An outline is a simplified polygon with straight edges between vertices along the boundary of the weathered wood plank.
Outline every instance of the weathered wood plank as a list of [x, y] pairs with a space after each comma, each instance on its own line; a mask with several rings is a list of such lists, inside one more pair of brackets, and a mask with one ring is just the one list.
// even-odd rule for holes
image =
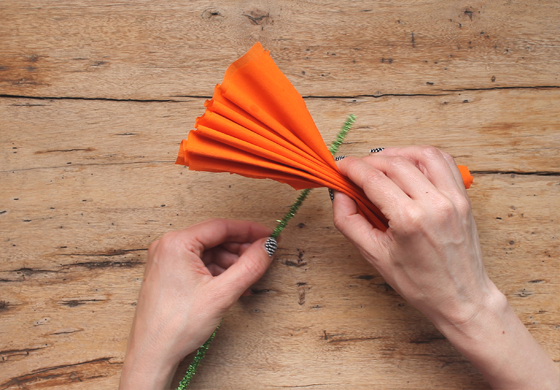
[[[432, 144], [444, 149], [475, 171], [560, 172], [560, 150], [558, 146], [560, 130], [560, 89], [531, 90], [507, 90], [456, 92], [441, 96], [394, 97], [343, 99], [306, 99], [307, 104], [326, 141], [332, 141], [348, 113], [357, 115], [358, 120], [341, 152], [356, 155], [364, 154], [372, 147], [402, 146], [412, 144]], [[68, 100], [0, 99], [0, 115], [3, 119], [0, 146], [5, 152], [0, 155], [0, 170], [4, 173], [33, 169], [68, 168], [78, 169], [87, 165], [126, 164], [132, 169], [147, 164], [160, 162], [169, 163], [175, 160], [179, 142], [192, 127], [195, 118], [204, 112], [203, 99], [186, 99], [180, 102], [165, 103], [116, 102]], [[15, 186], [8, 195], [13, 198], [22, 195]]]
[[[1, 356], [0, 388], [16, 388], [19, 381], [30, 388], [62, 386], [68, 388], [116, 386], [148, 244], [158, 235], [211, 216], [254, 219], [270, 225], [290, 204], [296, 192], [276, 183], [231, 176], [191, 172], [187, 180], [161, 163], [133, 169], [118, 165], [84, 167], [81, 174], [68, 178], [58, 191], [50, 192], [50, 201], [56, 205], [57, 221], [42, 219], [49, 207], [28, 207], [33, 222], [21, 223], [12, 213], [0, 215], [2, 232], [10, 228], [9, 238], [16, 234], [17, 241], [2, 240], [2, 262], [12, 266], [13, 241], [22, 254], [18, 262], [27, 269], [0, 273], [0, 292], [4, 307], [0, 313]], [[356, 250], [334, 229], [326, 191], [316, 190], [284, 235], [276, 260], [264, 279], [255, 286], [257, 293], [241, 302], [230, 312], [192, 388], [266, 388], [307, 385], [318, 388], [432, 388], [435, 382], [442, 388], [487, 388], [477, 371], [446, 342], [425, 318], [383, 283], [377, 272], [360, 258]], [[470, 192], [480, 231], [488, 274], [506, 295], [532, 333], [554, 359], [560, 360], [560, 305], [556, 297], [560, 294], [558, 224], [560, 213], [556, 206], [560, 190], [559, 177], [542, 176], [480, 175]], [[39, 194], [45, 187], [32, 170], [6, 177], [9, 188], [23, 183], [28, 194]], [[68, 195], [68, 188], [93, 194], [91, 203]], [[127, 196], [121, 195], [138, 183], [150, 183]], [[163, 199], [167, 206], [157, 205]]]
[[280, 67], [303, 95], [342, 96], [395, 94], [439, 94], [447, 90], [512, 87], [559, 86], [560, 56], [560, 7], [557, 1], [511, 2], [460, 1], [451, 3], [436, 1], [381, 2], [357, 1], [342, 3], [335, 1], [235, 1], [227, 2], [141, 1], [129, 3], [75, 1], [70, 4], [38, 0], [23, 2], [0, 2], [0, 94], [38, 96], [131, 99], [167, 99], [182, 95], [211, 95], [214, 85], [220, 81], [227, 66], [255, 42], [260, 41], [269, 49]]
[[[60, 100], [48, 101], [1, 99], [0, 114], [9, 121], [0, 141], [3, 153], [0, 228], [3, 233], [0, 268], [0, 332], [2, 363], [0, 382], [4, 389], [17, 386], [78, 388], [84, 379], [89, 388], [114, 387], [117, 383], [148, 244], [164, 233], [210, 217], [250, 218], [271, 226], [292, 202], [296, 191], [274, 182], [190, 171], [172, 164], [178, 141], [202, 109], [200, 98], [171, 103], [145, 103]], [[444, 388], [484, 388], [485, 384], [474, 368], [459, 355], [419, 313], [397, 296], [332, 226], [330, 204], [324, 191], [315, 191], [285, 235], [273, 267], [256, 288], [257, 294], [241, 302], [230, 314], [193, 386], [197, 388], [248, 388], [258, 381], [259, 388], [306, 385], [327, 388], [372, 387], [431, 388], [434, 380]], [[432, 143], [450, 150], [464, 163], [479, 170], [520, 170], [531, 175], [477, 175], [471, 194], [489, 274], [512, 303], [522, 319], [555, 360], [559, 360], [557, 346], [560, 341], [558, 262], [559, 257], [557, 201], [560, 189], [558, 177], [533, 174], [544, 170], [557, 175], [556, 130], [558, 91], [477, 91], [443, 97], [404, 97], [357, 99], [307, 99], [310, 108], [326, 138], [332, 138], [348, 112], [357, 113], [359, 121], [340, 152], [359, 154], [371, 146]]]

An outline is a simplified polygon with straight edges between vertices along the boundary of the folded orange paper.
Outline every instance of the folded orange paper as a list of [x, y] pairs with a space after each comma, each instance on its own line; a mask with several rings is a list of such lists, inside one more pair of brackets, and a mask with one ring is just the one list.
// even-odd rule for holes
[[[188, 139], [182, 141], [176, 163], [189, 166], [190, 170], [234, 173], [253, 178], [267, 178], [288, 184], [296, 189], [326, 187], [345, 193], [356, 201], [360, 213], [379, 229], [386, 231], [388, 221], [376, 206], [372, 204], [361, 189], [339, 172], [332, 156], [326, 146], [301, 96], [273, 61], [268, 52], [264, 50], [260, 43], [256, 43], [246, 54], [229, 66], [222, 83], [215, 87], [213, 98], [205, 103], [206, 110], [202, 117], [196, 118], [195, 129], [189, 132]], [[472, 177], [466, 167], [459, 166], [466, 188], [472, 183]]]

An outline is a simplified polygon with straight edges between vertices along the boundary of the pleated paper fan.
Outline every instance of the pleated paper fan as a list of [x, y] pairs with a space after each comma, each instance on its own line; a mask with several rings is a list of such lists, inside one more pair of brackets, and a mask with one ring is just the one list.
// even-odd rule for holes
[[[269, 178], [289, 185], [296, 189], [326, 187], [345, 193], [356, 201], [360, 213], [376, 227], [384, 231], [387, 227], [387, 219], [369, 200], [361, 189], [339, 172], [333, 157], [324, 142], [301, 96], [263, 48], [260, 43], [256, 43], [247, 53], [229, 66], [222, 83], [215, 87], [213, 98], [205, 103], [206, 111], [195, 123], [196, 130], [189, 131], [188, 139], [182, 141], [176, 163], [189, 166], [191, 170], [215, 172], [228, 172], [259, 179]], [[473, 178], [465, 167], [460, 167], [467, 189]]]

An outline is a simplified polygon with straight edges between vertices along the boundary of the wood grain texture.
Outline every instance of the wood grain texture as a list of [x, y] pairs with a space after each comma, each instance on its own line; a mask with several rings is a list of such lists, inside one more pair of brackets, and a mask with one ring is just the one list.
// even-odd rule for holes
[[[474, 172], [475, 182], [469, 192], [480, 233], [487, 273], [506, 296], [526, 326], [554, 360], [560, 363], [560, 210], [560, 169], [559, 8], [557, 2], [514, 3], [464, 2], [217, 2], [17, 2], [0, 1], [0, 246], [0, 389], [116, 389], [149, 244], [162, 234], [214, 216], [255, 220], [272, 227], [291, 205], [297, 193], [284, 184], [229, 175], [194, 172], [173, 164], [180, 140], [185, 137], [228, 64], [258, 40], [272, 51], [272, 56], [302, 94], [326, 141], [332, 140], [349, 112], [359, 118], [339, 154], [364, 155], [371, 147], [431, 144], [446, 150]], [[325, 189], [316, 189], [287, 228], [273, 264], [251, 297], [241, 299], [230, 311], [193, 383], [192, 389], [271, 389], [282, 388], [343, 389], [489, 389], [476, 369], [450, 345], [422, 315], [401, 298], [333, 227], [331, 205]], [[174, 382], [181, 377], [192, 355], [181, 365]]]
[[438, 94], [448, 90], [548, 86], [559, 87], [560, 43], [560, 6], [557, 1], [519, 2], [456, 1], [452, 2], [428, 1], [388, 2], [356, 1], [341, 3], [337, 1], [233, 1], [229, 2], [139, 1], [133, 3], [106, 1], [77, 1], [68, 3], [36, 0], [23, 2], [4, 2], [0, 4], [2, 47], [0, 55], [0, 94], [32, 96], [73, 97], [124, 99], [167, 99], [187, 95], [211, 95], [215, 84], [220, 81], [228, 64], [258, 40], [269, 49], [280, 67], [303, 95], [342, 96], [400, 94]]

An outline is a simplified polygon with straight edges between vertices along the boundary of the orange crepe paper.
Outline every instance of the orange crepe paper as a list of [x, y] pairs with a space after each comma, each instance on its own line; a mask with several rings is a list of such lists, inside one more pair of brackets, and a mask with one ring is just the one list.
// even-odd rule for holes
[[[196, 119], [195, 128], [188, 135], [188, 140], [182, 140], [176, 164], [188, 165], [190, 170], [233, 173], [252, 178], [267, 178], [288, 184], [297, 190], [307, 188], [327, 187], [345, 193], [357, 202], [359, 213], [384, 232], [388, 226], [388, 221], [376, 206], [372, 204], [361, 189], [339, 172], [333, 157], [326, 146], [301, 96], [272, 60], [268, 51], [264, 50], [260, 43], [256, 43], [246, 54], [229, 66], [222, 83], [215, 87], [213, 98], [205, 103], [206, 109], [204, 115]], [[466, 167], [459, 166], [466, 189], [471, 186], [473, 179]]]

